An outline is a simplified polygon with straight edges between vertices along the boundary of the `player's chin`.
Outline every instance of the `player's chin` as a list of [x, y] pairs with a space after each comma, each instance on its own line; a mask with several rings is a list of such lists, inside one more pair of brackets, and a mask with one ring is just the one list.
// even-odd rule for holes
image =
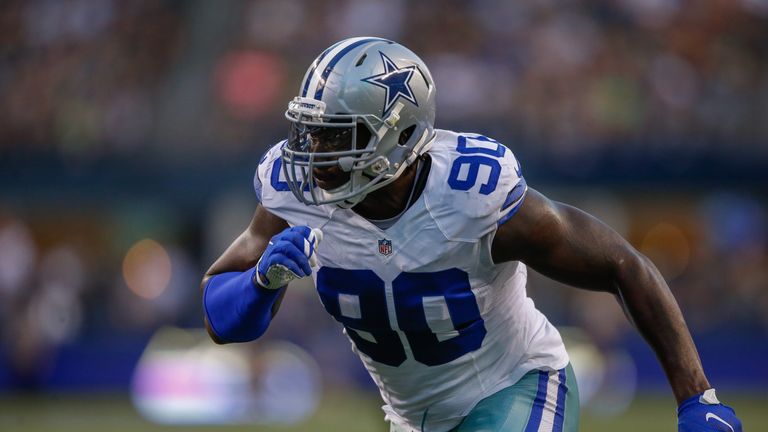
[[315, 183], [323, 190], [332, 190], [341, 187], [349, 181], [349, 173], [343, 172], [335, 167], [328, 169], [314, 169], [313, 175]]
[[347, 178], [338, 178], [340, 177], [332, 178], [321, 178], [315, 177], [314, 180], [318, 187], [324, 190], [329, 191], [336, 189], [346, 184], [349, 179]]

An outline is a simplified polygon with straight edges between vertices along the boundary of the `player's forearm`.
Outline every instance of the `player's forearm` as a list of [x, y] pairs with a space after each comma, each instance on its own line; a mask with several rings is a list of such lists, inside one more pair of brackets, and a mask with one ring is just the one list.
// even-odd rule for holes
[[619, 299], [633, 323], [655, 352], [667, 376], [678, 403], [689, 397], [702, 392], [710, 387], [703, 370], [699, 356], [678, 304], [660, 273], [652, 262], [638, 253], [634, 253], [632, 258], [622, 262], [617, 279], [617, 290]]
[[258, 338], [265, 332], [274, 314], [274, 310], [279, 303], [285, 289], [266, 289], [257, 285], [253, 280], [256, 268], [243, 272], [228, 272], [211, 276], [203, 290], [203, 306], [205, 314], [206, 326], [213, 340], [218, 343], [237, 342], [247, 342]]
[[[201, 283], [201, 290], [207, 283], [211, 276], [227, 272], [237, 271], [242, 272], [254, 267], [265, 247], [266, 242], [259, 242], [247, 230], [239, 236], [211, 266], [206, 272]], [[259, 244], [264, 243], [264, 245]]]
[[[224, 252], [211, 266], [202, 279], [200, 287], [204, 311], [204, 320], [207, 331], [215, 343], [239, 342], [256, 339], [265, 331], [272, 317], [277, 312], [284, 290], [265, 290], [253, 283], [251, 276], [259, 259], [263, 253], [269, 241], [266, 233], [261, 233], [253, 227], [260, 225], [252, 223]], [[258, 209], [256, 214], [264, 213], [263, 209]]]

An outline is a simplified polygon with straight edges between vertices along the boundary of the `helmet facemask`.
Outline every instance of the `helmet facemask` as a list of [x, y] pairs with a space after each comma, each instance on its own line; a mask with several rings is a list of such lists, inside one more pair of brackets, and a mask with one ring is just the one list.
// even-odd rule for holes
[[[289, 105], [286, 116], [291, 123], [289, 137], [282, 150], [283, 172], [289, 187], [298, 200], [306, 204], [315, 205], [335, 203], [342, 207], [351, 207], [363, 200], [368, 193], [383, 186], [400, 174], [402, 169], [390, 170], [390, 162], [378, 147], [382, 144], [382, 139], [393, 128], [398, 118], [399, 108], [392, 109], [385, 121], [372, 114], [325, 114], [325, 104], [320, 101], [297, 97]], [[346, 174], [346, 182], [335, 187], [323, 189], [316, 178], [324, 173], [333, 173], [336, 179]]]

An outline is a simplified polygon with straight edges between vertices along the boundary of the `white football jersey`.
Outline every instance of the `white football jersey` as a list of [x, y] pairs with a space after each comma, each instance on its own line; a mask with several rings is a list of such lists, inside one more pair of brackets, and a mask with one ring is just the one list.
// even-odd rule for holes
[[444, 431], [456, 426], [481, 399], [513, 384], [534, 368], [557, 370], [568, 365], [568, 357], [559, 333], [526, 295], [526, 266], [518, 262], [492, 263], [491, 244], [500, 223], [515, 223], [512, 217], [523, 201], [527, 187], [512, 152], [496, 141], [480, 135], [439, 130], [429, 153], [432, 163], [425, 189], [416, 202], [390, 228], [383, 230], [352, 211], [333, 205], [307, 206], [299, 202], [290, 191], [281, 171], [280, 149], [283, 143], [273, 146], [261, 161], [253, 184], [263, 206], [292, 225], [306, 225], [323, 230], [324, 238], [317, 250], [319, 265], [312, 274], [321, 300], [327, 311], [344, 326], [344, 332], [381, 391], [387, 420], [415, 430]]

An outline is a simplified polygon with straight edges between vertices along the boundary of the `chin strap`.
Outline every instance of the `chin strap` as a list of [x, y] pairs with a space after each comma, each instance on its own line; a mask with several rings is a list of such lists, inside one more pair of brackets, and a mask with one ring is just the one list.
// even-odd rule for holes
[[404, 172], [406, 168], [419, 159], [420, 156], [430, 149], [434, 141], [434, 135], [427, 138], [428, 130], [425, 130], [422, 135], [419, 145], [415, 146], [413, 151], [411, 151], [392, 176], [384, 180], [377, 183], [371, 188], [360, 194], [343, 201], [336, 203], [340, 208], [350, 208], [362, 201], [367, 195], [369, 193], [385, 186], [397, 179]]
[[339, 202], [336, 203], [337, 206], [344, 209], [348, 209], [353, 207], [363, 200], [368, 195], [364, 193], [362, 193], [352, 198]]

